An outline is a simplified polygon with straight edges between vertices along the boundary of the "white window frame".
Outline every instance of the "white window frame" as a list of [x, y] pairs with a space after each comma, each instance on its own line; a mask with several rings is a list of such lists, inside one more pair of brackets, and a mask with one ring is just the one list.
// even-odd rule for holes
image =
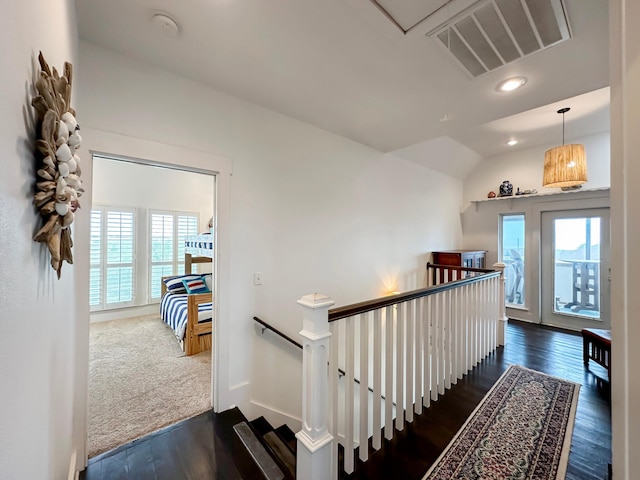
[[[137, 217], [135, 208], [125, 207], [101, 206], [92, 206], [92, 211], [100, 211], [101, 215], [100, 224], [100, 250], [98, 263], [92, 262], [90, 257], [90, 269], [97, 267], [100, 269], [100, 303], [97, 305], [90, 305], [90, 311], [102, 311], [128, 307], [135, 305], [136, 297], [136, 250], [137, 236], [136, 227]], [[108, 264], [106, 251], [108, 242], [108, 227], [107, 221], [109, 212], [128, 213], [132, 214], [132, 258], [131, 262], [125, 262], [114, 264]], [[132, 271], [132, 285], [131, 283], [132, 296], [131, 300], [127, 301], [107, 303], [107, 277], [108, 269], [115, 267], [131, 267]]]
[[[188, 217], [195, 218], [196, 224], [195, 232], [188, 235], [195, 235], [199, 233], [200, 217], [200, 212], [189, 212], [165, 210], [149, 209], [148, 214], [148, 274], [148, 299], [150, 304], [160, 302], [161, 296], [153, 298], [153, 267], [160, 265], [171, 266], [172, 273], [169, 275], [177, 275], [180, 271], [181, 265], [183, 272], [185, 263], [184, 254], [179, 255], [180, 245], [179, 239], [178, 222], [179, 217]], [[152, 253], [153, 245], [153, 221], [154, 215], [172, 216], [173, 220], [173, 238], [172, 236], [173, 248], [172, 257], [171, 261], [166, 261], [154, 262]]]

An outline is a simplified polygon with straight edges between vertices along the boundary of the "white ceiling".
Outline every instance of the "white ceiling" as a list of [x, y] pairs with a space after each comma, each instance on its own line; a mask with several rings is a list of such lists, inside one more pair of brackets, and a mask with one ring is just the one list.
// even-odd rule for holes
[[[479, 159], [506, 151], [504, 143], [513, 136], [522, 141], [515, 149], [559, 142], [561, 117], [554, 112], [563, 105], [573, 108], [566, 118], [567, 139], [609, 130], [608, 88], [608, 54], [608, 2], [604, 0], [564, 0], [573, 38], [540, 52], [513, 62], [477, 78], [470, 80], [418, 26], [405, 33], [369, 0], [99, 0], [76, 0], [80, 38], [109, 48], [383, 151], [394, 152], [429, 166], [429, 160], [420, 154], [433, 146], [439, 151], [460, 153], [461, 161], [447, 172], [462, 178]], [[180, 34], [175, 39], [154, 29], [151, 19], [155, 12], [168, 12], [180, 25]], [[526, 86], [510, 94], [499, 93], [494, 89], [501, 80], [517, 74], [528, 78]], [[384, 0], [385, 8], [394, 9], [398, 17], [405, 18], [423, 1]], [[437, 13], [442, 13], [456, 3], [470, 4], [471, 0], [453, 0]], [[445, 1], [431, 0], [427, 2], [436, 8]]]

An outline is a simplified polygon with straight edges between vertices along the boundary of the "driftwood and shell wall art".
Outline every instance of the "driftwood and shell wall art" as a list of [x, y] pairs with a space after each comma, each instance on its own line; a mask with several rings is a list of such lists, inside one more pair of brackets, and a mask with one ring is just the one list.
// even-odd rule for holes
[[62, 76], [55, 68], [50, 68], [40, 51], [39, 60], [41, 71], [35, 85], [38, 94], [32, 99], [32, 105], [36, 111], [38, 118], [36, 140], [37, 159], [38, 163], [36, 190], [34, 201], [44, 224], [33, 237], [36, 242], [46, 243], [51, 256], [51, 264], [59, 279], [63, 262], [73, 264], [71, 226], [74, 220], [74, 215], [79, 206], [78, 199], [84, 191], [82, 188], [80, 162], [77, 151], [82, 143], [75, 111], [70, 105], [72, 81], [72, 64], [65, 62]]

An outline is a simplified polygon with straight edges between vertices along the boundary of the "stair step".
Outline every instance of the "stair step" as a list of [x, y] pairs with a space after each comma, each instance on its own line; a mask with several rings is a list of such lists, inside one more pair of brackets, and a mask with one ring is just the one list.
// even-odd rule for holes
[[265, 448], [246, 422], [235, 424], [233, 428], [247, 449], [262, 472], [268, 480], [282, 480], [286, 477], [274, 460], [269, 454]]
[[251, 426], [259, 436], [263, 436], [267, 433], [274, 430], [271, 424], [266, 420], [264, 416], [261, 416], [249, 422]]
[[285, 424], [284, 424], [274, 430], [279, 437], [285, 442], [295, 455], [297, 451], [297, 439], [294, 432]]
[[264, 435], [264, 439], [282, 465], [288, 470], [292, 478], [295, 478], [296, 474], [296, 457], [287, 444], [273, 431], [271, 431]]
[[288, 446], [276, 433], [272, 431], [263, 436], [264, 440], [271, 449], [280, 462], [288, 471], [291, 475], [292, 478], [296, 478], [296, 457]]

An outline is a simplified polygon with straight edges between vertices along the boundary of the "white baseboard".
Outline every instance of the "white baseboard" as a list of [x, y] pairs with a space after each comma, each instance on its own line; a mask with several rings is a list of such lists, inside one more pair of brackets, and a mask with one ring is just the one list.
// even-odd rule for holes
[[250, 381], [245, 381], [232, 386], [229, 389], [228, 395], [225, 397], [229, 400], [226, 403], [232, 407], [245, 403], [249, 400], [250, 396]]
[[69, 464], [68, 479], [69, 480], [78, 480], [80, 472], [76, 470], [77, 450], [74, 450], [71, 455]]
[[90, 323], [95, 323], [143, 316], [154, 315], [159, 316], [160, 308], [160, 303], [136, 307], [123, 308], [104, 311], [94, 312], [90, 313]]
[[301, 431], [302, 419], [286, 412], [281, 411], [273, 407], [261, 403], [254, 400], [249, 400], [248, 402], [238, 405], [240, 410], [250, 421], [263, 415], [275, 429], [284, 423], [295, 432]]

